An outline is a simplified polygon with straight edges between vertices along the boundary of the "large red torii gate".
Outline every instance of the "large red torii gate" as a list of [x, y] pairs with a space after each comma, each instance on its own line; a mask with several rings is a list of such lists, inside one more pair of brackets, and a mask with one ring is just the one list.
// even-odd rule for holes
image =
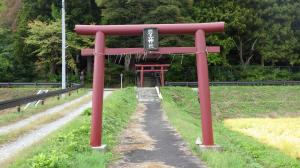
[[[206, 36], [205, 38], [206, 33], [223, 32], [225, 23], [223, 22], [214, 22], [212, 23], [202, 23], [180, 24], [155, 24], [133, 25], [76, 25], [75, 30], [78, 34], [85, 35], [95, 35], [95, 47], [94, 54], [95, 58], [94, 63], [93, 86], [92, 115], [91, 141], [90, 143], [93, 148], [102, 148], [102, 117], [103, 103], [104, 81], [104, 74], [105, 56], [109, 50], [105, 46], [105, 35], [128, 35], [133, 36], [142, 35], [145, 28], [157, 28], [160, 34], [195, 34], [195, 47], [188, 48], [189, 53], [196, 53], [198, 84], [198, 91], [200, 102], [200, 106], [202, 125], [202, 137], [203, 139], [202, 146], [207, 147], [213, 147], [214, 145], [211, 109], [209, 85], [208, 72], [207, 57]], [[159, 52], [161, 53], [170, 54], [170, 48], [166, 49], [160, 48]], [[130, 53], [131, 49], [120, 49], [122, 53]], [[175, 46], [172, 50], [180, 51], [180, 49]], [[144, 53], [144, 50], [138, 49]]]

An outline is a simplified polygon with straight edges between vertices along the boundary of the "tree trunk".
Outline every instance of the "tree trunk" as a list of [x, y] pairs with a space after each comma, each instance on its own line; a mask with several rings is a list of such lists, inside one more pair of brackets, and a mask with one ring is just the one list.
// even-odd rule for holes
[[79, 70], [76, 65], [74, 70], [75, 76], [79, 76]]
[[87, 57], [87, 74], [89, 77], [92, 73], [92, 57]]
[[130, 69], [131, 56], [125, 56], [125, 61], [124, 65], [125, 67], [125, 71], [129, 71]]
[[271, 62], [272, 66], [275, 66], [275, 61], [273, 59]]
[[55, 75], [56, 69], [56, 63], [52, 62], [50, 68], [50, 75]]
[[261, 66], [264, 66], [264, 57], [265, 56], [261, 55]]
[[243, 54], [243, 43], [241, 39], [239, 40], [240, 42], [239, 47], [240, 45], [239, 50], [239, 55], [241, 64], [244, 65]]

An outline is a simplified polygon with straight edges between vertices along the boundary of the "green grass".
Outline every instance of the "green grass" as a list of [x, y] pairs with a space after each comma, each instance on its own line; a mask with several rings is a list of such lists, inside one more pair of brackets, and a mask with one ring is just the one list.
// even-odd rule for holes
[[75, 103], [71, 103], [63, 109], [52, 114], [42, 116], [38, 119], [20, 128], [16, 129], [4, 134], [0, 134], [0, 145], [10, 142], [14, 141], [21, 136], [29, 132], [39, 128], [43, 125], [54, 121], [65, 116], [71, 112], [75, 109], [79, 108], [81, 105], [86, 103], [91, 100], [91, 96], [86, 96], [86, 97]]
[[300, 109], [299, 99], [300, 87], [211, 87], [212, 97], [212, 109], [214, 117], [214, 135], [216, 144], [221, 145], [225, 151], [222, 152], [204, 151], [199, 151], [195, 143], [196, 138], [201, 136], [200, 116], [197, 92], [193, 91], [189, 88], [175, 87], [166, 87], [161, 89], [163, 96], [163, 107], [171, 123], [187, 142], [192, 151], [202, 159], [209, 167], [216, 168], [258, 168], [262, 167], [269, 168], [300, 168], [300, 162], [278, 150], [267, 145], [260, 143], [253, 138], [234, 131], [228, 128], [224, 125], [223, 120], [227, 118], [252, 117], [268, 117], [295, 116], [299, 115]]
[[212, 108], [215, 115], [220, 119], [228, 118], [251, 117], [266, 117], [289, 116], [300, 116], [300, 104], [299, 106], [300, 98], [300, 86], [265, 86], [261, 87], [257, 86], [241, 87], [234, 87], [212, 87], [211, 91], [212, 97]]
[[0, 101], [9, 100], [14, 98], [18, 98], [26, 96], [34, 95], [35, 94], [40, 90], [49, 90], [49, 91], [53, 90], [57, 90], [59, 88], [52, 88], [34, 87], [13, 87], [11, 88], [0, 88]]
[[82, 115], [66, 126], [50, 136], [42, 142], [34, 147], [22, 152], [11, 161], [12, 164], [8, 167], [18, 168], [27, 167], [41, 168], [60, 167], [92, 168], [95, 167], [100, 168], [105, 167], [108, 162], [118, 157], [111, 151], [118, 143], [118, 137], [123, 128], [127, 125], [131, 115], [135, 110], [137, 104], [134, 88], [127, 88], [120, 91], [116, 91], [104, 101], [104, 118], [103, 125], [104, 129], [103, 134], [103, 143], [108, 145], [107, 152], [103, 153], [94, 151], [89, 147], [90, 127], [90, 109], [86, 110], [83, 115]]
[[67, 102], [75, 99], [86, 94], [88, 90], [86, 89], [79, 89], [77, 94], [77, 91], [73, 91], [73, 92], [70, 97], [67, 95], [59, 100], [57, 100], [57, 97], [54, 97], [46, 99], [44, 105], [39, 104], [37, 107], [31, 106], [25, 110], [23, 109], [24, 105], [23, 107], [22, 105], [22, 109], [19, 113], [16, 108], [9, 109], [5, 110], [2, 110], [0, 114], [0, 126], [6, 125], [23, 119], [28, 117], [34, 114], [36, 114], [44, 111], [55, 106], [60, 105]]

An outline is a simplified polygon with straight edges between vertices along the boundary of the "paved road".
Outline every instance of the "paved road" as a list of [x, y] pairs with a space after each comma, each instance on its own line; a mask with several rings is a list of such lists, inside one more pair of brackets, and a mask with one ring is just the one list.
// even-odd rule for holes
[[[127, 130], [125, 131], [125, 135], [122, 135], [121, 145], [120, 145], [119, 149], [124, 155], [123, 160], [120, 161], [109, 167], [128, 168], [156, 167], [159, 168], [201, 168], [205, 167], [197, 157], [193, 156], [191, 152], [187, 148], [184, 142], [180, 137], [176, 131], [172, 128], [164, 115], [159, 101], [157, 96], [153, 96], [155, 91], [147, 88], [143, 91], [139, 90], [138, 94], [141, 101], [138, 108], [137, 113], [144, 113], [144, 114], [135, 115], [139, 116], [139, 120], [133, 120], [129, 126], [128, 130], [129, 129], [137, 130], [137, 126], [144, 130], [137, 133], [145, 135], [141, 136], [137, 136], [135, 131], [131, 132]], [[139, 122], [141, 126], [137, 123], [132, 126], [132, 122]], [[141, 138], [145, 138], [144, 142]], [[148, 97], [148, 102], [146, 98], [146, 97]]]
[[[91, 107], [91, 99], [90, 101], [86, 103], [81, 105], [81, 106], [74, 110], [69, 112], [68, 114], [61, 118], [57, 120], [50, 123], [45, 124], [38, 129], [31, 132], [20, 137], [15, 141], [7, 144], [2, 145], [0, 148], [0, 163], [5, 161], [22, 150], [36, 143], [44, 138], [48, 135], [57, 130], [80, 115], [84, 110], [90, 107]], [[112, 93], [112, 91], [105, 91], [104, 93], [104, 97], [105, 97]], [[72, 102], [69, 102], [65, 104], [72, 104]]]

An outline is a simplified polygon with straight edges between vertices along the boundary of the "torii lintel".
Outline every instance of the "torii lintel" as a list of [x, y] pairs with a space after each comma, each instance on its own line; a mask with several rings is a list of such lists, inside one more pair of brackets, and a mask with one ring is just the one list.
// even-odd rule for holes
[[[167, 54], [179, 54], [196, 53], [196, 48], [194, 47], [160, 47], [158, 51], [154, 52], [147, 52], [150, 54], [156, 54], [160, 55]], [[144, 54], [145, 53], [144, 48], [105, 48], [105, 55], [125, 55], [129, 54], [136, 55]], [[209, 53], [220, 53], [220, 47], [218, 46], [207, 46], [205, 50]], [[81, 50], [81, 55], [84, 56], [93, 56], [94, 54], [94, 49], [87, 48]]]

